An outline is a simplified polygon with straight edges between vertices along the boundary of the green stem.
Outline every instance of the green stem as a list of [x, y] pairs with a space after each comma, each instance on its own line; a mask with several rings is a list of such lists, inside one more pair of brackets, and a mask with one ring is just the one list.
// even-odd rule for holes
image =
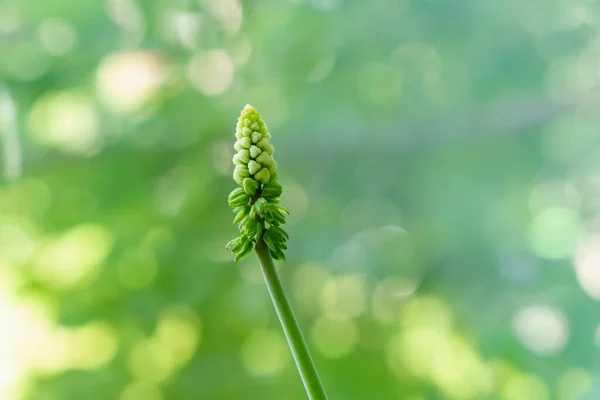
[[326, 400], [328, 399], [309, 351], [282, 284], [279, 278], [267, 246], [262, 239], [258, 240], [255, 248], [261, 265], [263, 274], [272, 300], [302, 380], [309, 399], [314, 400]]

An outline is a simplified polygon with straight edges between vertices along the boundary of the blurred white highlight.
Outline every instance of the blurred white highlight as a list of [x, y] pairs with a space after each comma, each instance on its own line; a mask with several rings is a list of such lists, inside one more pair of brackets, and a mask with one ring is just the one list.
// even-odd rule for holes
[[128, 32], [133, 33], [141, 37], [145, 28], [145, 23], [143, 15], [138, 5], [132, 0], [107, 0], [105, 4], [107, 14], [112, 21], [124, 30]]
[[210, 13], [219, 21], [222, 27], [229, 35], [233, 36], [237, 34], [241, 26], [243, 17], [242, 6], [238, 0], [203, 0], [202, 2]]
[[177, 42], [188, 49], [192, 49], [196, 47], [200, 38], [200, 28], [204, 18], [208, 18], [203, 14], [184, 11], [170, 10], [165, 13], [164, 29], [166, 35], [170, 41]]
[[101, 99], [106, 106], [114, 111], [129, 113], [136, 111], [148, 102], [158, 91], [165, 82], [169, 75], [169, 69], [165, 61], [159, 54], [149, 51], [135, 51], [108, 54], [100, 63], [97, 73], [97, 89]]
[[234, 75], [234, 67], [232, 59], [226, 51], [222, 49], [215, 49], [197, 54], [193, 57], [188, 65], [187, 72], [188, 79], [195, 88], [207, 96], [215, 96], [225, 93], [232, 86]]
[[513, 320], [513, 328], [516, 335], [523, 346], [529, 350], [539, 355], [543, 356], [556, 354], [563, 350], [567, 342], [569, 335], [569, 324], [561, 311], [554, 307], [548, 306], [536, 305], [523, 308], [516, 315]]
[[592, 298], [596, 300], [600, 300], [600, 235], [593, 235], [582, 240], [578, 247], [574, 261], [576, 276], [579, 284], [585, 293]]

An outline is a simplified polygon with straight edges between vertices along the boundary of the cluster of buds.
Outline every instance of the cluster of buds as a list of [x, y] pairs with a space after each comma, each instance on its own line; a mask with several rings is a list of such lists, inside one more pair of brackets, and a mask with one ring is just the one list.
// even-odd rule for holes
[[279, 260], [284, 260], [285, 256], [283, 251], [287, 249], [288, 234], [281, 228], [289, 212], [279, 205], [279, 198], [282, 192], [282, 187], [277, 181], [276, 163], [273, 158], [274, 148], [270, 143], [271, 135], [260, 115], [252, 106], [246, 105], [242, 112], [237, 124], [235, 136], [237, 140], [234, 147], [237, 152], [233, 157], [234, 170], [233, 178], [240, 186], [232, 191], [229, 196], [229, 206], [234, 209], [235, 216], [233, 222], [238, 225], [240, 236], [234, 239], [227, 244], [226, 248], [234, 254], [236, 262], [249, 254], [254, 248], [257, 241], [263, 239], [268, 248], [272, 257]]

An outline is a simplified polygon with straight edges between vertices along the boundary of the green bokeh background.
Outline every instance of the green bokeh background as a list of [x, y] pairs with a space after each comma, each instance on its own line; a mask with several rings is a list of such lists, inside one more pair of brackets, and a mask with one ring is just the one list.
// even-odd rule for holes
[[3, 177], [0, 186], [0, 398], [4, 400], [137, 400], [302, 399], [306, 398], [253, 255], [235, 265], [223, 245], [237, 233], [225, 198], [235, 185], [231, 178], [235, 121], [246, 102], [256, 107], [270, 126], [284, 192], [281, 203], [290, 209], [288, 262], [277, 264], [331, 399], [406, 400], [592, 400], [600, 398], [600, 316], [600, 149], [598, 99], [600, 83], [600, 5], [591, 0], [289, 0], [285, 1], [167, 0], [0, 0], [0, 125]]

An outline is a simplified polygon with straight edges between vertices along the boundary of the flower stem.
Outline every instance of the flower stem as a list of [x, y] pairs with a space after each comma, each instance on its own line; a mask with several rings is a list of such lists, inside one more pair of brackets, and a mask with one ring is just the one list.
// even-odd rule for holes
[[263, 274], [274, 306], [278, 316], [303, 383], [309, 399], [314, 400], [327, 400], [327, 396], [297, 321], [276, 270], [268, 249], [261, 237], [257, 242], [255, 247], [262, 269]]

